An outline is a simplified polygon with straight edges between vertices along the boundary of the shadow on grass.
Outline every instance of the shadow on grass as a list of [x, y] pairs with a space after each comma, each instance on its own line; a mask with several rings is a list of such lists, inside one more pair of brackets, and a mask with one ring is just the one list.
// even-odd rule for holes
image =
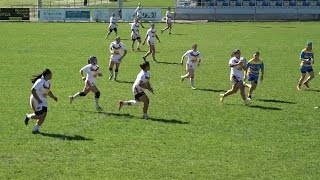
[[273, 28], [270, 26], [256, 26], [259, 28]]
[[147, 120], [158, 122], [164, 123], [179, 124], [189, 124], [189, 122], [182, 121], [174, 119], [167, 119], [159, 118], [149, 117]]
[[[120, 113], [105, 112], [91, 111], [83, 111], [77, 110], [80, 112], [94, 113], [101, 114], [108, 116], [125, 117], [129, 119], [135, 118], [143, 120], [142, 118], [133, 116], [127, 113], [126, 114]], [[167, 119], [159, 118], [149, 117], [147, 120], [164, 123], [179, 124], [189, 124], [189, 122], [181, 121], [182, 120], [171, 119]]]
[[44, 136], [48, 137], [55, 138], [63, 140], [76, 141], [83, 141], [92, 140], [94, 139], [84, 137], [79, 135], [67, 135], [61, 134], [49, 133], [45, 133], [41, 132], [38, 134]]
[[201, 88], [197, 88], [196, 90], [202, 91], [215, 92], [227, 92], [225, 90], [217, 89]]
[[258, 101], [269, 102], [279, 103], [290, 104], [297, 104], [294, 102], [280, 100], [270, 99], [257, 99]]
[[188, 34], [176, 33], [172, 33], [172, 34], [169, 35], [186, 35]]
[[252, 108], [254, 108], [266, 110], [283, 110], [281, 108], [273, 107], [269, 107], [257, 105], [251, 105], [247, 107]]
[[133, 84], [135, 82], [131, 81], [119, 80], [115, 81], [119, 83], [124, 83]]
[[174, 62], [165, 62], [157, 61], [157, 63], [162, 64], [175, 65], [180, 65], [180, 63]]
[[306, 89], [305, 91], [318, 92], [320, 92], [320, 90], [316, 89]]

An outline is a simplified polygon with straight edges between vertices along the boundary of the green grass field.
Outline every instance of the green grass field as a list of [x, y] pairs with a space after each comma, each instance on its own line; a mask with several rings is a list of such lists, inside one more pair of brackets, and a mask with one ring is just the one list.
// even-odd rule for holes
[[[155, 95], [148, 93], [150, 100], [149, 120], [140, 119], [143, 107], [118, 109], [117, 102], [121, 99], [132, 99], [131, 82], [135, 80], [144, 52], [129, 52], [121, 65], [118, 79], [130, 83], [119, 83], [107, 80], [108, 74], [107, 65], [109, 56], [108, 49], [111, 39], [105, 40], [106, 24], [98, 23], [0, 23], [1, 94], [0, 159], [0, 179], [318, 179], [320, 175], [319, 141], [320, 135], [319, 109], [313, 109], [319, 102], [319, 70], [317, 49], [320, 43], [319, 22], [305, 22], [271, 23], [217, 23], [195, 24], [174, 24], [173, 35], [159, 34], [161, 42], [156, 44], [158, 51], [157, 58], [161, 63], [151, 63], [151, 82], [155, 90]], [[264, 81], [260, 83], [254, 94], [254, 99], [250, 107], [244, 106], [239, 94], [227, 98], [222, 106], [219, 101], [219, 94], [230, 88], [228, 61], [231, 51], [238, 48], [242, 49], [242, 55], [248, 59], [258, 50], [266, 67]], [[31, 133], [34, 121], [27, 128], [23, 122], [26, 113], [30, 112], [29, 101], [31, 84], [30, 77], [47, 67], [53, 71], [52, 90], [59, 99], [57, 103], [50, 99], [48, 116], [41, 130], [43, 134], [35, 135]], [[101, 92], [101, 104], [105, 110], [101, 113], [95, 111], [93, 93], [69, 105], [68, 96], [82, 89], [83, 83], [79, 74], [79, 69], [86, 64], [86, 60], [89, 55], [97, 55], [104, 77], [98, 79], [98, 86]], [[308, 39], [313, 41], [316, 54], [315, 65], [316, 78], [310, 83], [311, 89], [298, 92], [295, 87], [299, 77], [299, 54]], [[203, 62], [196, 72], [196, 84], [198, 90], [192, 91], [187, 81], [180, 83], [180, 77], [184, 72], [185, 66], [178, 65], [181, 55], [196, 42], [199, 46], [199, 50], [203, 56]], [[126, 45], [130, 50], [129, 24], [119, 24], [119, 33]], [[157, 24], [158, 33], [165, 24]], [[140, 29], [143, 35], [146, 29]], [[145, 45], [141, 50], [146, 51]]]
[[[123, 6], [126, 7], [136, 7], [139, 2], [144, 6], [142, 7], [163, 7], [174, 6], [174, 0], [151, 0], [153, 1], [147, 0], [123, 0]], [[74, 4], [79, 5], [83, 4], [83, 0], [43, 0], [43, 6], [47, 7], [48, 6], [50, 5], [55, 6], [60, 6], [69, 5], [73, 6]], [[24, 1], [18, 0], [1, 0], [0, 3], [0, 7], [9, 7], [19, 5], [25, 5], [23, 6], [30, 5], [37, 5], [38, 1], [39, 0], [22, 0]], [[106, 4], [107, 0], [88, 0], [90, 6], [95, 6], [97, 5], [99, 6], [116, 7], [118, 2], [110, 1], [111, 2]]]

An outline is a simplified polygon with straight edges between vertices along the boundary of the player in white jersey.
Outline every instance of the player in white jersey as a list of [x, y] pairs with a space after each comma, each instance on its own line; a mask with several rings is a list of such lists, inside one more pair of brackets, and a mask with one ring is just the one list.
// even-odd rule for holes
[[144, 28], [144, 26], [142, 24], [142, 12], [141, 5], [142, 4], [138, 3], [138, 7], [137, 7], [132, 15], [134, 19], [137, 19], [138, 23], [140, 20], [141, 27]]
[[[111, 54], [109, 64], [109, 69], [110, 73], [109, 80], [112, 80], [113, 76], [115, 81], [117, 80], [117, 79], [119, 68], [123, 58], [126, 56], [127, 52], [127, 50], [124, 44], [121, 41], [121, 39], [118, 35], [113, 43], [112, 41], [109, 48]], [[115, 69], [114, 73], [113, 71], [113, 67], [116, 66]]]
[[45, 119], [47, 114], [48, 105], [47, 100], [47, 95], [56, 101], [59, 99], [57, 97], [53, 95], [52, 91], [50, 89], [51, 85], [50, 84], [50, 80], [52, 77], [52, 73], [49, 69], [45, 69], [41, 74], [35, 75], [34, 74], [32, 81], [33, 85], [31, 89], [30, 104], [31, 108], [33, 109], [33, 113], [30, 114], [26, 114], [25, 121], [24, 120], [25, 125], [28, 125], [30, 119], [37, 119], [37, 121], [34, 128], [33, 127], [32, 133], [35, 134], [40, 133], [39, 130]]
[[191, 50], [189, 50], [184, 54], [183, 55], [181, 59], [181, 65], [183, 65], [184, 58], [187, 57], [186, 68], [187, 73], [186, 74], [181, 76], [181, 80], [182, 82], [185, 78], [189, 78], [190, 80], [191, 87], [194, 91], [196, 89], [194, 83], [194, 74], [196, 66], [200, 66], [201, 58], [200, 52], [197, 49], [197, 44], [193, 44]]
[[245, 87], [243, 83], [243, 71], [246, 67], [245, 60], [242, 56], [241, 58], [241, 51], [239, 50], [237, 50], [232, 53], [231, 58], [229, 61], [229, 67], [231, 68], [230, 77], [230, 81], [233, 83], [232, 88], [225, 93], [219, 95], [221, 96], [220, 101], [223, 102], [224, 98], [235, 93], [240, 89], [240, 94], [246, 106], [250, 104], [250, 99], [246, 97], [245, 92]]
[[[69, 96], [70, 103], [72, 103], [74, 99], [78, 98], [80, 95], [81, 97], [86, 96], [91, 90], [95, 95], [96, 110], [97, 109], [99, 111], [103, 110], [102, 109], [99, 104], [100, 92], [96, 85], [96, 80], [97, 76], [102, 76], [102, 74], [99, 69], [99, 67], [97, 63], [98, 61], [97, 57], [93, 56], [90, 56], [88, 60], [88, 64], [80, 69], [80, 73], [82, 78], [85, 82], [85, 84], [83, 89], [81, 92], [77, 92], [77, 93], [71, 96]], [[86, 73], [86, 77], [85, 78], [84, 73]]]
[[171, 9], [169, 6], [166, 12], [166, 22], [167, 26], [163, 29], [162, 28], [161, 32], [162, 34], [165, 30], [169, 29], [169, 34], [171, 34], [172, 26], [172, 18]]
[[157, 62], [155, 58], [155, 51], [156, 53], [155, 44], [155, 37], [159, 42], [160, 44], [160, 40], [156, 33], [155, 24], [153, 23], [151, 23], [150, 27], [147, 32], [143, 42], [143, 46], [147, 40], [149, 45], [149, 50], [143, 57], [144, 61], [146, 61], [146, 57], [150, 55], [151, 53], [153, 58], [153, 59], [156, 63]]
[[141, 41], [141, 39], [139, 31], [139, 26], [138, 21], [135, 17], [134, 21], [135, 22], [131, 24], [131, 33], [132, 45], [131, 47], [133, 48], [131, 48], [134, 52], [134, 44], [136, 40], [138, 41], [137, 46], [137, 50], [140, 51], [140, 48], [139, 48]]
[[106, 38], [108, 38], [112, 31], [114, 31], [117, 37], [117, 25], [118, 27], [117, 22], [117, 20], [115, 16], [115, 13], [112, 13], [112, 16], [110, 17], [110, 21], [108, 29], [109, 32], [107, 33]]
[[148, 113], [147, 115], [149, 103], [149, 99], [145, 93], [144, 90], [146, 89], [153, 93], [153, 90], [150, 84], [150, 72], [149, 74], [150, 69], [150, 65], [148, 61], [146, 61], [142, 64], [140, 64], [141, 69], [142, 69], [139, 74], [138, 74], [134, 83], [132, 89], [134, 96], [134, 100], [124, 101], [119, 101], [119, 110], [124, 106], [130, 106], [134, 105], [135, 106], [139, 104], [137, 103], [142, 101], [144, 103], [143, 112], [143, 117], [144, 119], [148, 119]]

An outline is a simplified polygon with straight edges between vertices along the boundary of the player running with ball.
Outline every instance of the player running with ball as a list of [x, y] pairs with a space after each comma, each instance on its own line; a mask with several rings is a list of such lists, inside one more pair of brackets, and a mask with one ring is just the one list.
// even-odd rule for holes
[[250, 99], [245, 97], [245, 87], [243, 83], [243, 71], [241, 71], [245, 68], [245, 64], [244, 62], [245, 60], [242, 56], [241, 58], [241, 54], [240, 50], [237, 50], [232, 53], [233, 57], [229, 60], [229, 67], [231, 68], [230, 77], [230, 81], [233, 83], [232, 88], [225, 93], [219, 95], [221, 96], [220, 101], [223, 102], [224, 98], [235, 93], [240, 89], [240, 94], [246, 106], [250, 104]]

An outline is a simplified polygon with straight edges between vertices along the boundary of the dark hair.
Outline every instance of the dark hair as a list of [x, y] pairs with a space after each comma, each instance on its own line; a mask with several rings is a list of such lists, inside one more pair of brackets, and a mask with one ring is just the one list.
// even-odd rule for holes
[[93, 59], [97, 59], [97, 57], [95, 56], [89, 56], [88, 60], [88, 64], [91, 64], [91, 61], [95, 60]]
[[148, 61], [146, 61], [142, 64], [140, 64], [140, 68], [144, 70], [145, 70], [146, 67], [150, 65]]
[[32, 83], [34, 84], [37, 80], [43, 76], [45, 77], [47, 75], [52, 73], [50, 69], [45, 69], [42, 73], [34, 75], [33, 76], [31, 80]]

